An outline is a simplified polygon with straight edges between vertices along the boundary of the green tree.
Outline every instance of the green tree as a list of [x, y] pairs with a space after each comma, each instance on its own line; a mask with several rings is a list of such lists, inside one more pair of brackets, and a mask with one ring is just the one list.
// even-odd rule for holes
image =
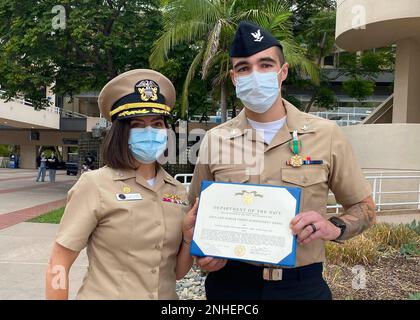
[[0, 157], [9, 157], [11, 155], [12, 151], [12, 147], [8, 145], [0, 144]]
[[[320, 75], [320, 81], [318, 85], [303, 79], [295, 79], [295, 83], [311, 91], [312, 95], [310, 100], [303, 109], [305, 112], [309, 112], [315, 103], [318, 107], [329, 109], [334, 108], [336, 100], [331, 89], [331, 82], [336, 79], [342, 76], [349, 78], [343, 84], [343, 91], [360, 101], [373, 94], [375, 87], [375, 80], [379, 72], [385, 69], [392, 69], [393, 63], [395, 56], [390, 48], [379, 49], [381, 50], [367, 51], [359, 54], [353, 53], [340, 53], [338, 65], [335, 74], [321, 70]], [[307, 16], [306, 20], [302, 20], [295, 31], [298, 41], [307, 47], [310, 58], [314, 60], [319, 68], [321, 68], [322, 60], [329, 55], [336, 53], [337, 49], [335, 43], [335, 10], [330, 7], [328, 0], [321, 4], [317, 2], [297, 14]], [[300, 1], [304, 3], [307, 1]]]
[[[297, 32], [297, 37], [301, 43], [303, 43], [307, 48], [312, 60], [316, 61], [318, 68], [321, 68], [322, 60], [332, 52], [335, 47], [335, 10], [323, 10], [319, 7], [319, 11], [315, 11], [307, 20], [302, 22], [299, 28], [302, 32]], [[330, 99], [324, 100], [328, 92], [328, 79], [324, 78], [321, 71], [321, 81], [317, 84], [312, 83], [312, 97], [303, 110], [308, 113], [311, 109], [314, 103], [326, 102]]]
[[148, 59], [151, 46], [161, 27], [161, 15], [158, 0], [63, 0], [59, 2], [65, 9], [65, 26], [61, 29], [53, 28], [53, 21], [58, 12], [51, 12], [58, 1], [52, 0], [35, 1], [31, 0], [1, 0], [0, 5], [0, 83], [6, 91], [6, 97], [12, 97], [22, 94], [38, 108], [46, 107], [49, 103], [45, 98], [45, 87], [53, 84], [55, 93], [62, 95], [72, 95], [83, 91], [98, 90], [109, 80], [118, 74], [130, 69], [148, 67]]
[[376, 86], [375, 80], [379, 72], [390, 67], [391, 55], [392, 49], [387, 48], [376, 51], [366, 51], [358, 54], [352, 53], [347, 53], [340, 56], [340, 64], [341, 74], [346, 75], [349, 79], [343, 82], [343, 90], [351, 97], [355, 98], [360, 102], [369, 96], [373, 94]]
[[206, 79], [213, 74], [211, 81], [213, 86], [218, 88], [214, 91], [220, 98], [220, 107], [222, 111], [222, 121], [226, 121], [227, 110], [229, 73], [230, 65], [229, 48], [238, 23], [243, 20], [253, 21], [272, 32], [283, 45], [287, 62], [300, 73], [308, 75], [313, 81], [318, 81], [319, 73], [313, 63], [306, 58], [306, 50], [298, 45], [293, 36], [293, 26], [291, 20], [291, 14], [287, 1], [259, 1], [249, 0], [245, 1], [227, 0], [165, 0], [164, 2], [163, 32], [156, 42], [150, 57], [151, 67], [160, 67], [164, 65], [168, 57], [168, 53], [178, 44], [187, 44], [193, 50], [198, 51], [189, 68], [184, 84], [182, 95], [182, 103], [181, 114], [185, 118], [188, 108], [188, 94], [190, 83], [200, 68], [201, 79]]
[[[182, 92], [184, 81], [187, 75], [190, 66], [196, 55], [198, 50], [191, 49], [187, 44], [181, 44], [174, 47], [171, 51], [164, 65], [157, 70], [170, 78], [174, 85], [177, 93]], [[211, 84], [207, 81], [203, 81], [196, 75], [191, 81], [188, 93], [188, 99], [192, 107], [189, 114], [197, 114], [204, 115], [214, 111], [214, 105], [209, 101], [209, 97], [211, 90]], [[181, 113], [182, 95], [177, 94], [177, 99], [173, 113], [175, 118], [179, 118]]]

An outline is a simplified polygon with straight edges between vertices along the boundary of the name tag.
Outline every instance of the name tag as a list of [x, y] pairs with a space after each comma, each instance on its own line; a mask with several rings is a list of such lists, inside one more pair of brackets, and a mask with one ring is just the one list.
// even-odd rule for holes
[[122, 193], [120, 194], [116, 194], [116, 197], [118, 201], [129, 201], [138, 200], [142, 200], [142, 197], [140, 193]]

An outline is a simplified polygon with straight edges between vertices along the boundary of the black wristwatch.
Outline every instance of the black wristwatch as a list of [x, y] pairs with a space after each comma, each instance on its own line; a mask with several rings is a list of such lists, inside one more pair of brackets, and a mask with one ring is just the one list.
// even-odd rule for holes
[[340, 233], [340, 234], [336, 240], [340, 240], [340, 239], [343, 235], [346, 229], [346, 225], [344, 221], [341, 219], [337, 217], [332, 217], [328, 220], [342, 231]]

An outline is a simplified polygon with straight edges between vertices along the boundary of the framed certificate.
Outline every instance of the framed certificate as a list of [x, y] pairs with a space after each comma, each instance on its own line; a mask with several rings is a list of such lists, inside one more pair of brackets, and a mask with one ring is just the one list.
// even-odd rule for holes
[[233, 260], [237, 260], [291, 267], [295, 266], [296, 237], [292, 234], [289, 224], [299, 210], [301, 188], [249, 184], [203, 181], [201, 187], [201, 192], [195, 228], [190, 253], [195, 256], [209, 256]]

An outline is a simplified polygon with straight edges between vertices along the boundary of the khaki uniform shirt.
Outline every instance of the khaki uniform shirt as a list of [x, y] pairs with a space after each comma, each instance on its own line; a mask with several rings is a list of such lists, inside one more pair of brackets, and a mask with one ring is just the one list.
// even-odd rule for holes
[[[76, 299], [178, 299], [176, 292], [176, 259], [182, 240], [182, 220], [187, 211], [187, 195], [183, 186], [161, 168], [158, 169], [155, 186], [150, 186], [145, 179], [133, 170], [115, 170], [107, 167], [83, 174], [80, 179], [69, 192], [67, 204], [56, 239], [59, 244], [74, 251], [79, 251], [87, 246], [89, 266]], [[116, 197], [121, 194], [136, 194], [140, 194], [143, 199], [119, 201]], [[164, 201], [161, 199], [171, 197], [180, 199], [184, 204]]]
[[[265, 144], [263, 140], [256, 139], [256, 131], [251, 128], [247, 120], [244, 110], [235, 118], [207, 132], [200, 147], [200, 151], [189, 193], [190, 202], [199, 195], [202, 180], [229, 182], [261, 184], [298, 187], [302, 188], [300, 207], [300, 212], [316, 211], [325, 216], [329, 189], [334, 193], [337, 201], [345, 206], [357, 203], [368, 197], [371, 193], [370, 185], [365, 178], [357, 163], [351, 147], [340, 128], [333, 122], [300, 111], [283, 99], [287, 114], [287, 122], [275, 136], [269, 145]], [[231, 152], [239, 154], [238, 149], [244, 142], [238, 146], [234, 141], [240, 139], [251, 143], [249, 149], [245, 152], [245, 156], [260, 149], [263, 155], [262, 160], [258, 166], [259, 172], [255, 171], [256, 162], [251, 165], [243, 163], [225, 161], [230, 158], [221, 146], [216, 152], [213, 144], [216, 139], [222, 143], [230, 145]], [[296, 267], [325, 261], [324, 240], [316, 240], [306, 245], [297, 245], [296, 254]], [[292, 140], [292, 132], [296, 129], [302, 144], [300, 154], [304, 157], [309, 156], [313, 160], [323, 160], [323, 164], [313, 165], [305, 165], [295, 168], [285, 164], [293, 155], [288, 142]], [[245, 136], [246, 129], [250, 129], [253, 135]], [[216, 160], [224, 158], [225, 162]]]

